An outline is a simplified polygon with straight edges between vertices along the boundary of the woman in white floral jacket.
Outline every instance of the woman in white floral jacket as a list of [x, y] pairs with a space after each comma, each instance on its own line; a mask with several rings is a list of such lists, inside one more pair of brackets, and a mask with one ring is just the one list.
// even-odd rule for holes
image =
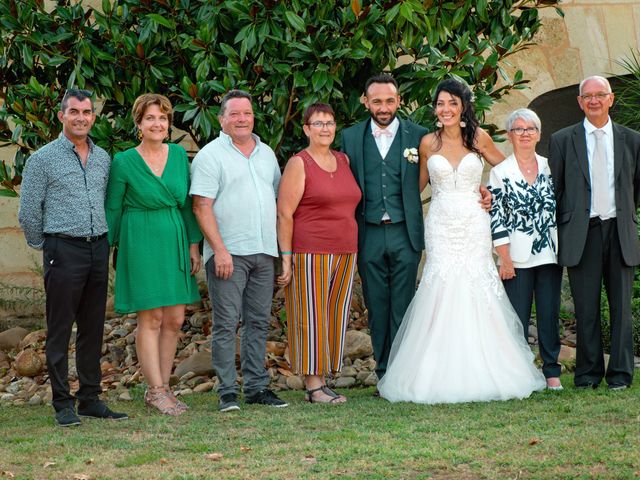
[[561, 368], [557, 360], [560, 349], [559, 332], [558, 326], [562, 269], [557, 263], [557, 241], [556, 208], [552, 179], [546, 158], [536, 154], [535, 148], [540, 139], [541, 123], [536, 113], [528, 109], [519, 109], [510, 114], [506, 123], [508, 136], [513, 146], [514, 153], [491, 170], [489, 188], [493, 196], [491, 215], [491, 227], [494, 246], [498, 255], [499, 273], [510, 300], [523, 324], [525, 336], [527, 336], [533, 300], [535, 294], [536, 314], [540, 355], [543, 362], [543, 372], [547, 380], [547, 388], [555, 390], [563, 389], [559, 379]]

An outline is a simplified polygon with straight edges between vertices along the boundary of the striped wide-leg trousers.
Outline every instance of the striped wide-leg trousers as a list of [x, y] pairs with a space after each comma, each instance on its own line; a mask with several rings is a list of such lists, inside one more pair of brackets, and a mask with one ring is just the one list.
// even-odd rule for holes
[[295, 373], [307, 375], [324, 375], [341, 370], [345, 335], [349, 317], [352, 293], [352, 286], [356, 263], [356, 254], [326, 254], [296, 253], [293, 257], [293, 272], [291, 281], [285, 289], [285, 304], [287, 319], [290, 363]]

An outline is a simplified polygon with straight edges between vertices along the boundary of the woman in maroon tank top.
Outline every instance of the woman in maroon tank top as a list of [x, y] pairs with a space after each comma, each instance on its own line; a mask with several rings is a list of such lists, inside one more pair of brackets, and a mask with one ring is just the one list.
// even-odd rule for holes
[[335, 138], [336, 126], [334, 112], [328, 104], [315, 103], [305, 111], [303, 129], [309, 140], [308, 147], [291, 158], [287, 164], [280, 183], [278, 199], [278, 237], [283, 268], [277, 282], [285, 287], [285, 305], [287, 314], [290, 361], [295, 372], [305, 376], [306, 400], [313, 403], [344, 403], [346, 398], [330, 389], [326, 384], [325, 377], [341, 370], [344, 339], [350, 311], [353, 276], [355, 272], [357, 245], [357, 227], [355, 219], [355, 209], [361, 198], [361, 193], [350, 170], [347, 155], [330, 149]]

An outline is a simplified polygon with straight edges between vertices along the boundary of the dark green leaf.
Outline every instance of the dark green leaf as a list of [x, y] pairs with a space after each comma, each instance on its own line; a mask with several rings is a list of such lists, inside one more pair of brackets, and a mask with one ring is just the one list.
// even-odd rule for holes
[[292, 28], [300, 32], [305, 32], [305, 22], [300, 16], [295, 13], [291, 11], [286, 11], [285, 14], [287, 21]]
[[161, 15], [151, 13], [153, 14], [148, 14], [147, 17], [151, 20], [156, 23], [172, 29], [175, 28], [173, 21], [167, 19]]
[[17, 192], [14, 190], [12, 190], [4, 188], [0, 188], [0, 197], [10, 197], [14, 198], [18, 196]]
[[22, 48], [22, 50], [23, 60], [26, 67], [30, 69], [33, 68], [33, 57], [32, 52], [28, 45], [24, 44]]

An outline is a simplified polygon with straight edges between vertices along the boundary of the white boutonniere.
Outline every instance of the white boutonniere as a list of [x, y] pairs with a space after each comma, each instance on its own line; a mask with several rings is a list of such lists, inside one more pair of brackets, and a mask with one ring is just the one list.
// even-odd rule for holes
[[408, 162], [413, 163], [417, 163], [419, 158], [418, 151], [415, 147], [413, 148], [406, 148], [403, 153], [404, 158], [407, 159]]

